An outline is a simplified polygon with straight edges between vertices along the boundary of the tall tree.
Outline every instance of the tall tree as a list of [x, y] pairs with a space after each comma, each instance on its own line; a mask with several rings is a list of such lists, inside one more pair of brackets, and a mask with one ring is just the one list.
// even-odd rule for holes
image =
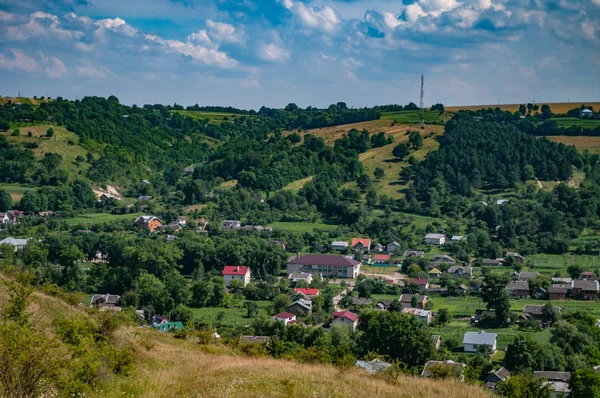
[[5, 190], [0, 188], [0, 212], [5, 212], [11, 208], [12, 204], [12, 199], [9, 193]]
[[481, 294], [482, 299], [486, 304], [488, 310], [494, 309], [496, 316], [496, 321], [499, 326], [504, 326], [509, 316], [510, 302], [506, 287], [509, 281], [509, 277], [505, 275], [490, 273], [484, 277]]

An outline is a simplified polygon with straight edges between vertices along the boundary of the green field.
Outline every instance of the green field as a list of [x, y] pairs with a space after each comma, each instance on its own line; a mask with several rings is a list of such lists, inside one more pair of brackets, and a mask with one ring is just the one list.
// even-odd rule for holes
[[556, 122], [560, 127], [564, 127], [579, 126], [585, 128], [589, 128], [600, 127], [600, 120], [586, 119], [582, 119], [574, 117], [564, 117], [560, 118], [552, 118], [552, 120]]
[[[214, 308], [210, 307], [198, 308], [193, 308], [193, 319], [215, 325], [216, 323], [227, 326], [242, 326], [249, 325], [252, 321], [252, 319], [247, 317], [247, 311], [240, 302], [238, 306], [230, 308]], [[272, 301], [256, 301], [259, 307], [259, 315], [269, 315], [268, 311], [272, 305]]]
[[281, 230], [295, 232], [311, 232], [315, 229], [326, 231], [331, 231], [335, 230], [338, 226], [336, 225], [320, 223], [296, 222], [275, 222], [270, 225], [274, 228], [272, 229]]
[[10, 194], [13, 201], [14, 202], [16, 202], [20, 200], [23, 196], [25, 192], [36, 189], [36, 187], [28, 187], [17, 184], [1, 184], [0, 189], [2, 189], [6, 191]]
[[208, 119], [210, 123], [219, 124], [225, 121], [232, 121], [236, 118], [243, 115], [236, 114], [216, 112], [193, 111], [181, 110], [175, 110], [170, 113], [178, 113], [183, 116], [187, 116], [194, 119], [199, 119], [201, 120]]
[[93, 213], [88, 215], [82, 215], [72, 218], [64, 219], [68, 225], [87, 225], [98, 224], [115, 221], [122, 220], [133, 220], [144, 213], [134, 213], [119, 215], [121, 214], [97, 213]]
[[303, 179], [297, 180], [292, 182], [283, 188], [284, 190], [288, 190], [296, 192], [303, 188], [305, 184], [313, 180], [314, 176], [310, 176]]
[[[382, 112], [381, 119], [385, 119], [392, 120], [399, 124], [418, 124], [420, 116], [420, 110], [410, 111], [386, 112]], [[437, 111], [425, 110], [424, 113], [424, 119], [426, 124], [437, 123], [442, 123], [443, 121], [442, 115]]]

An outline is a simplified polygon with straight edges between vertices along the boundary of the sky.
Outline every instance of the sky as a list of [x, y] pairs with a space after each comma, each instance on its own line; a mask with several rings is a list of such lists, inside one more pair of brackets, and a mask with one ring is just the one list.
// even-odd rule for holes
[[600, 101], [600, 0], [120, 0], [1, 0], [0, 5], [0, 96], [60, 96], [74, 100], [89, 95], [116, 96], [125, 104], [223, 105], [249, 109], [280, 107], [292, 102], [302, 106], [324, 107], [342, 100], [352, 107], [419, 102], [421, 73], [425, 75], [425, 104], [472, 105], [506, 103]]

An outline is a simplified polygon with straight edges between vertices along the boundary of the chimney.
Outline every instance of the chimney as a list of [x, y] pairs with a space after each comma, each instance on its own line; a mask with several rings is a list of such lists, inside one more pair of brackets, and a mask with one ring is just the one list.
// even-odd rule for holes
[[239, 272], [239, 264], [236, 268], [236, 272]]

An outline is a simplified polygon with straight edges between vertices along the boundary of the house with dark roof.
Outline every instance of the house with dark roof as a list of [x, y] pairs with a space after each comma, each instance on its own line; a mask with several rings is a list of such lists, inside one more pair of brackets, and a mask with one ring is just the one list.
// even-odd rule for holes
[[355, 306], [362, 306], [371, 305], [373, 302], [374, 301], [370, 298], [353, 297], [352, 300], [352, 305]]
[[518, 274], [518, 280], [521, 281], [529, 281], [530, 279], [534, 279], [540, 276], [539, 272], [523, 271]]
[[273, 316], [272, 319], [282, 322], [286, 325], [295, 324], [296, 322], [296, 315], [289, 312], [282, 312]]
[[[538, 320], [542, 318], [543, 312], [543, 305], [528, 304], [524, 306], [523, 313], [527, 319], [536, 319]], [[557, 306], [553, 306], [553, 311], [557, 314], [563, 313], [562, 312], [562, 308]]]
[[395, 253], [395, 252], [401, 248], [400, 244], [394, 241], [389, 243], [388, 243], [386, 247], [386, 251], [391, 254]]
[[515, 281], [507, 284], [506, 289], [510, 297], [523, 299], [529, 297], [529, 283], [526, 281]]
[[498, 383], [507, 381], [510, 376], [510, 371], [503, 367], [493, 372], [485, 379], [484, 386], [485, 386], [495, 391], [498, 387]]
[[365, 238], [353, 238], [351, 242], [351, 249], [354, 251], [365, 252], [369, 252], [371, 248], [371, 239]]
[[424, 256], [424, 252], [422, 251], [406, 250], [403, 255], [405, 258], [409, 258], [413, 257], [418, 258], [423, 258]]
[[352, 312], [350, 311], [343, 311], [339, 312], [334, 312], [333, 315], [333, 319], [332, 324], [341, 323], [349, 326], [353, 329], [356, 329], [356, 327], [358, 323], [358, 316]]
[[233, 280], [237, 280], [242, 282], [245, 288], [250, 282], [251, 278], [251, 272], [249, 266], [233, 266], [225, 265], [222, 274], [225, 280], [227, 288]]
[[598, 300], [598, 293], [600, 289], [598, 280], [584, 280], [577, 279], [572, 281], [571, 289], [573, 298], [587, 300]]
[[466, 352], [477, 353], [480, 346], [487, 346], [493, 355], [496, 351], [497, 334], [493, 333], [488, 333], [484, 331], [480, 331], [478, 332], [465, 332], [463, 339], [464, 351]]
[[571, 284], [554, 284], [548, 288], [547, 292], [550, 300], [564, 300], [567, 298], [569, 289], [571, 288]]
[[451, 275], [455, 280], [461, 278], [467, 279], [471, 279], [473, 271], [473, 268], [469, 266], [451, 266], [447, 271], [447, 273]]
[[420, 309], [424, 309], [429, 300], [428, 296], [424, 295], [420, 295], [402, 294], [399, 299], [402, 308], [411, 308], [412, 306], [413, 297], [417, 296], [417, 308]]
[[551, 397], [564, 397], [569, 395], [570, 391], [569, 385], [571, 377], [571, 372], [551, 371], [534, 371], [533, 374], [536, 377], [541, 378], [547, 380], [546, 384], [550, 387], [551, 391]]
[[439, 254], [437, 256], [436, 254], [430, 263], [430, 264], [434, 264], [436, 265], [444, 263], [447, 264], [452, 264], [452, 265], [456, 263], [455, 259], [447, 255], [443, 255]]
[[291, 304], [288, 308], [288, 312], [293, 314], [297, 316], [304, 317], [311, 313], [312, 313], [312, 301], [308, 299], [299, 299]]
[[582, 280], [598, 280], [598, 279], [594, 272], [590, 271], [583, 271], [585, 272], [581, 272], [577, 279]]
[[353, 259], [338, 255], [314, 254], [307, 254], [302, 256], [298, 256], [288, 261], [287, 268], [287, 274], [302, 272], [329, 278], [356, 278], [360, 271], [361, 263]]
[[520, 254], [516, 252], [509, 252], [506, 254], [506, 258], [511, 258], [516, 262], [522, 264], [525, 262], [525, 257]]
[[119, 301], [120, 297], [119, 295], [103, 294], [96, 294], [92, 296], [91, 302], [91, 306], [96, 306], [97, 308], [101, 308], [105, 306], [116, 306], [118, 301]]
[[455, 362], [451, 360], [446, 361], [428, 361], [425, 365], [423, 370], [421, 374], [422, 377], [431, 377], [436, 375], [436, 369], [441, 367], [444, 368], [449, 368], [452, 375], [461, 381], [464, 381], [463, 369], [468, 365], [461, 363]]
[[380, 300], [377, 305], [376, 303], [375, 310], [385, 311], [388, 310], [392, 302], [392, 300]]
[[237, 230], [241, 229], [241, 222], [238, 220], [225, 220], [220, 223], [220, 225], [221, 229], [226, 230]]
[[309, 273], [291, 273], [293, 274], [289, 274], [288, 278], [292, 284], [296, 284], [300, 281], [304, 281], [309, 285], [310, 285], [313, 279], [313, 275]]
[[498, 258], [494, 259], [482, 259], [482, 266], [502, 266], [504, 262], [504, 258]]

